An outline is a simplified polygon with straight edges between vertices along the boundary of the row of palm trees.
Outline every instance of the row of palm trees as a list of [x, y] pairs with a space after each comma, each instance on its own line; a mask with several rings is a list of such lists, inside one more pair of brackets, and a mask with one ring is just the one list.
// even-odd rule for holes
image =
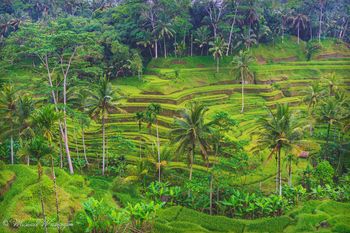
[[[12, 84], [5, 84], [0, 93], [0, 117], [7, 123], [1, 126], [2, 133], [1, 134], [2, 138], [10, 138], [10, 158], [11, 164], [14, 164], [15, 159], [14, 138], [17, 138], [20, 143], [24, 142], [33, 136], [33, 131], [31, 127], [34, 123], [47, 129], [57, 124], [47, 121], [54, 121], [48, 114], [53, 114], [47, 110], [43, 110], [45, 114], [35, 116], [41, 116], [41, 118], [33, 118], [34, 107], [41, 103], [35, 103], [31, 96], [27, 95], [21, 95]], [[84, 157], [87, 164], [89, 163], [86, 154], [85, 135], [85, 127], [88, 127], [90, 121], [88, 116], [97, 121], [101, 121], [102, 141], [102, 175], [104, 175], [106, 166], [106, 127], [108, 119], [108, 114], [112, 112], [126, 112], [119, 107], [119, 100], [121, 97], [112, 89], [112, 85], [107, 78], [101, 78], [96, 84], [92, 85], [90, 90], [83, 88], [78, 92], [69, 96], [72, 103], [76, 105], [77, 111], [72, 118], [77, 118], [82, 130], [82, 134]], [[52, 143], [53, 135], [58, 132], [51, 129], [43, 135]], [[56, 111], [58, 124], [62, 120], [63, 116], [61, 111]], [[60, 147], [61, 167], [62, 169], [62, 151]], [[56, 144], [61, 144], [61, 140], [59, 136]], [[26, 164], [30, 163], [29, 156]]]

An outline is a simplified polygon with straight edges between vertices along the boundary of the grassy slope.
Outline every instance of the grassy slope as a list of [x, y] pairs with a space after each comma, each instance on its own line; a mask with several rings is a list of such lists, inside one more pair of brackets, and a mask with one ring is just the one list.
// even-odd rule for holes
[[[36, 166], [16, 165], [2, 167], [0, 174], [14, 173], [16, 177], [12, 184], [10, 189], [1, 197], [0, 210], [7, 210], [5, 211], [0, 211], [0, 222], [11, 219], [15, 219], [20, 222], [27, 221], [34, 222], [41, 219], [41, 209], [39, 195], [39, 186], [37, 180], [37, 173]], [[60, 219], [62, 223], [67, 223], [73, 218], [74, 214], [82, 208], [81, 203], [85, 201], [90, 195], [98, 199], [103, 199], [112, 206], [117, 206], [110, 191], [111, 181], [106, 178], [102, 179], [97, 177], [89, 177], [85, 178], [79, 175], [71, 175], [60, 169], [56, 168], [55, 173], [57, 178], [58, 194], [60, 214]], [[53, 182], [51, 178], [51, 168], [45, 168], [42, 185], [45, 206], [45, 210], [48, 220], [54, 220], [56, 215], [55, 202], [55, 198], [53, 190]], [[0, 224], [0, 232], [7, 232], [9, 229]], [[33, 230], [35, 233], [38, 229], [30, 228], [28, 229], [24, 228], [19, 231]], [[52, 231], [55, 232], [54, 228]]]

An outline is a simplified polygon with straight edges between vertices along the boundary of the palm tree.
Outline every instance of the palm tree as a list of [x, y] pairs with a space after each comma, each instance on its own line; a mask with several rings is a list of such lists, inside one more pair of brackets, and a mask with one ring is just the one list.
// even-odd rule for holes
[[194, 43], [198, 44], [198, 45], [201, 50], [201, 55], [203, 55], [203, 50], [204, 48], [208, 43], [210, 31], [209, 31], [208, 27], [204, 26], [200, 26], [194, 33], [194, 37], [195, 37]]
[[257, 22], [259, 21], [258, 16], [256, 11], [253, 7], [252, 5], [248, 10], [246, 17], [246, 20], [249, 25], [248, 31], [249, 35], [251, 31], [253, 31], [252, 29], [252, 25]]
[[308, 17], [306, 15], [300, 14], [295, 15], [297, 16], [292, 16], [288, 18], [288, 21], [291, 22], [292, 27], [297, 29], [298, 45], [300, 41], [300, 28], [303, 29], [307, 28], [306, 27], [306, 23], [308, 22]]
[[335, 72], [334, 72], [327, 74], [324, 78], [327, 83], [328, 83], [329, 91], [329, 96], [334, 96], [339, 84], [339, 79], [335, 74]]
[[157, 26], [157, 30], [158, 32], [159, 38], [163, 38], [164, 55], [165, 59], [167, 57], [166, 42], [166, 37], [170, 38], [173, 37], [173, 36], [175, 32], [172, 28], [172, 27], [171, 23], [167, 22], [160, 21]]
[[[33, 123], [36, 129], [48, 142], [51, 151], [53, 151], [52, 147], [54, 147], [52, 143], [56, 133], [56, 124], [59, 120], [60, 119], [60, 115], [56, 112], [54, 106], [50, 105], [46, 105], [35, 112], [33, 116]], [[56, 203], [56, 210], [57, 222], [58, 232], [61, 232], [60, 226], [59, 213], [59, 208], [57, 188], [56, 178], [54, 168], [54, 162], [53, 157], [51, 152], [51, 169], [54, 186], [54, 190]]]
[[[144, 112], [136, 112], [135, 117], [137, 121], [139, 132], [140, 133], [141, 133], [142, 123], [145, 119], [145, 115]], [[142, 150], [142, 143], [141, 134], [140, 137], [140, 142], [139, 146], [140, 154], [140, 158], [141, 160]]]
[[[25, 140], [26, 138], [34, 136], [34, 132], [33, 132], [31, 120], [31, 116], [34, 110], [34, 102], [33, 100], [29, 95], [19, 96], [18, 102], [16, 108], [16, 113], [18, 117], [18, 122], [17, 122], [19, 134], [20, 141], [21, 143], [23, 139]], [[30, 159], [28, 155], [27, 156], [27, 165], [31, 164], [30, 163]]]
[[341, 107], [342, 103], [337, 100], [334, 96], [330, 96], [321, 102], [318, 109], [318, 117], [319, 121], [326, 123], [327, 123], [326, 147], [326, 151], [324, 154], [324, 159], [327, 159], [327, 154], [329, 151], [329, 139], [331, 128], [335, 123], [342, 119], [342, 114]]
[[310, 134], [311, 136], [313, 131], [313, 127], [312, 123], [314, 118], [313, 115], [315, 107], [324, 96], [324, 91], [323, 87], [318, 83], [320, 82], [313, 82], [311, 86], [310, 85], [306, 92], [305, 90], [303, 101], [308, 105], [308, 113], [310, 120]]
[[259, 148], [270, 148], [271, 152], [269, 158], [274, 154], [277, 153], [277, 163], [276, 186], [276, 193], [277, 191], [281, 197], [282, 193], [282, 189], [281, 166], [281, 152], [283, 148], [289, 151], [295, 150], [298, 151], [300, 150], [298, 143], [298, 141], [301, 137], [302, 133], [300, 127], [297, 125], [298, 123], [290, 111], [288, 104], [278, 104], [275, 114], [270, 108], [268, 118], [262, 118], [258, 120], [258, 132], [259, 138], [257, 144]]
[[244, 111], [244, 87], [246, 80], [251, 81], [253, 81], [252, 80], [254, 76], [252, 72], [251, 72], [249, 68], [249, 64], [255, 60], [247, 51], [242, 51], [241, 49], [238, 56], [233, 57], [233, 61], [230, 63], [233, 65], [233, 69], [237, 72], [237, 78], [238, 76], [241, 80], [242, 92], [242, 106], [241, 113], [245, 112]]
[[179, 152], [187, 152], [190, 170], [189, 179], [190, 181], [192, 178], [192, 168], [194, 161], [194, 157], [196, 146], [200, 149], [203, 159], [208, 167], [208, 158], [207, 153], [209, 146], [206, 139], [207, 135], [210, 131], [208, 124], [204, 124], [204, 118], [206, 113], [208, 109], [203, 105], [196, 102], [191, 102], [188, 108], [181, 113], [181, 118], [176, 118], [174, 122], [176, 127], [170, 132], [174, 136], [172, 140], [174, 143], [178, 143], [177, 150]]
[[12, 84], [4, 84], [2, 90], [0, 93], [0, 115], [2, 115], [3, 122], [7, 122], [1, 126], [3, 126], [2, 133], [10, 136], [10, 156], [11, 164], [14, 164], [14, 136], [16, 120], [17, 120], [16, 107], [18, 98], [18, 94], [16, 89], [15, 88]]
[[156, 128], [157, 146], [157, 150], [159, 167], [158, 176], [158, 181], [160, 182], [161, 173], [160, 164], [160, 142], [159, 138], [158, 119], [158, 115], [159, 115], [161, 111], [161, 107], [159, 104], [151, 103], [147, 108], [146, 114], [146, 118], [148, 118], [150, 123], [152, 124], [154, 121], [156, 124]]
[[87, 101], [87, 106], [93, 119], [101, 119], [102, 125], [102, 175], [106, 174], [105, 173], [105, 156], [106, 146], [105, 127], [109, 112], [110, 113], [113, 111], [126, 112], [119, 107], [117, 102], [120, 98], [120, 95], [115, 99], [115, 93], [108, 79], [105, 77], [100, 79], [96, 87], [95, 91], [91, 92], [91, 94]]
[[223, 53], [226, 47], [226, 44], [224, 40], [220, 37], [216, 37], [214, 41], [209, 42], [209, 45], [212, 47], [208, 50], [211, 52], [212, 52], [213, 56], [216, 61], [216, 71], [218, 74], [219, 70], [219, 61], [220, 59], [223, 55]]

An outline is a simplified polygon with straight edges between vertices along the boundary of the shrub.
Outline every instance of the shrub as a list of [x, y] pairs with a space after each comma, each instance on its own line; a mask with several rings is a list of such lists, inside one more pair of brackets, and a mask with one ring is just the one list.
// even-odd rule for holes
[[313, 176], [315, 180], [314, 182], [321, 184], [323, 186], [327, 185], [325, 184], [333, 185], [333, 182], [334, 170], [330, 163], [327, 161], [323, 161], [318, 164], [313, 173]]

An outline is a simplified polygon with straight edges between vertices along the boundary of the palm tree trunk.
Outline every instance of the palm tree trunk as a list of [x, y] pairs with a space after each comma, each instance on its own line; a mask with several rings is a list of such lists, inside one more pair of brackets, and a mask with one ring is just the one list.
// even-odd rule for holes
[[331, 126], [330, 122], [328, 122], [327, 132], [326, 145], [326, 153], [324, 154], [324, 158], [326, 161], [328, 152], [329, 142], [330, 130]]
[[209, 194], [210, 200], [210, 215], [212, 215], [213, 203], [213, 176], [211, 173], [210, 178], [210, 196]]
[[166, 44], [165, 35], [164, 35], [163, 39], [164, 53], [164, 57], [167, 58]]
[[102, 175], [104, 175], [105, 171], [105, 119], [104, 114], [103, 112], [102, 119]]
[[156, 120], [156, 130], [157, 140], [157, 144], [158, 160], [159, 167], [158, 170], [158, 181], [161, 182], [161, 169], [160, 148], [159, 134], [158, 125], [158, 120]]
[[85, 160], [87, 165], [89, 164], [86, 154], [86, 150], [85, 139], [85, 134], [84, 127], [82, 127], [82, 136], [83, 150]]
[[289, 186], [292, 187], [292, 161], [290, 161], [288, 170], [289, 178]]
[[219, 73], [219, 59], [217, 56], [216, 61], [216, 72]]
[[194, 156], [195, 145], [193, 144], [192, 144], [192, 148], [190, 156], [190, 169], [189, 180], [192, 180], [193, 164]]
[[297, 38], [298, 45], [300, 40], [299, 34], [300, 32], [300, 27], [298, 23], [297, 30], [297, 34], [298, 40]]
[[10, 141], [10, 146], [11, 160], [11, 164], [14, 164], [14, 146], [13, 137], [11, 134]]
[[278, 152], [277, 161], [278, 165], [277, 163], [278, 177], [278, 182], [279, 196], [282, 196], [282, 186], [281, 171], [281, 146], [278, 146]]
[[42, 168], [40, 162], [38, 162], [38, 179], [40, 191], [39, 194], [41, 205], [42, 212], [43, 222], [45, 233], [48, 233], [46, 217], [44, 203], [43, 199], [42, 186], [41, 180]]
[[59, 209], [58, 197], [57, 188], [56, 178], [54, 170], [54, 163], [52, 155], [51, 156], [51, 164], [52, 176], [54, 184], [55, 201], [56, 207], [57, 226], [58, 230], [59, 233], [61, 232], [60, 226]]
[[242, 69], [241, 72], [241, 83], [242, 81], [241, 86], [242, 101], [242, 104], [241, 113], [245, 112], [244, 111], [244, 77]]

